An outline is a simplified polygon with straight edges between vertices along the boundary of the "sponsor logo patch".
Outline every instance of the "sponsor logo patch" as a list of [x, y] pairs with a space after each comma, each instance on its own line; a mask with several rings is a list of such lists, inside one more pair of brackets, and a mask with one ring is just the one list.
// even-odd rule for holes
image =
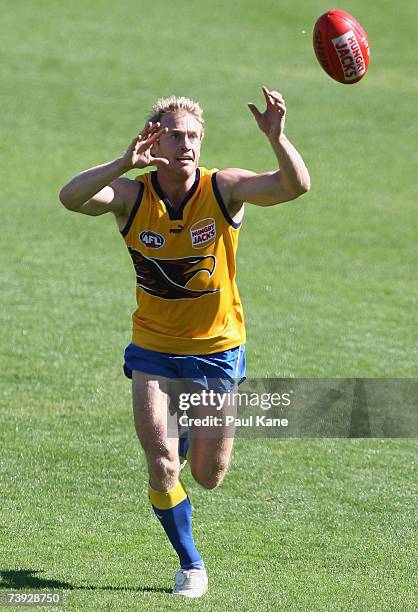
[[341, 36], [331, 39], [340, 62], [344, 75], [345, 81], [351, 81], [361, 76], [365, 73], [366, 69], [365, 61], [362, 54], [358, 41], [353, 31], [351, 29]]
[[160, 248], [164, 245], [165, 241], [163, 236], [150, 230], [143, 230], [139, 235], [140, 240], [146, 247], [156, 249]]
[[177, 234], [182, 232], [184, 228], [184, 225], [178, 224], [179, 225], [175, 228], [170, 228], [170, 233]]
[[198, 249], [203, 248], [214, 242], [216, 235], [216, 231], [215, 220], [212, 218], [208, 218], [197, 221], [190, 229], [190, 231], [192, 246], [193, 248]]

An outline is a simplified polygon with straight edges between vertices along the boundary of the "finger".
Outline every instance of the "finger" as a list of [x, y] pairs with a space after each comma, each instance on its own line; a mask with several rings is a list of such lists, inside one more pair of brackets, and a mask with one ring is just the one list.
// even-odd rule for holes
[[284, 101], [283, 100], [281, 101], [277, 101], [275, 104], [275, 106], [284, 112], [286, 111], [286, 106]]
[[140, 136], [138, 136], [132, 140], [126, 151], [126, 153], [130, 152], [134, 152], [137, 148], [140, 141]]
[[151, 163], [157, 165], [164, 165], [168, 166], [170, 161], [165, 158], [151, 158]]
[[262, 90], [265, 98], [265, 100], [268, 106], [271, 106], [272, 104], [272, 100], [270, 96], [270, 92], [266, 86], [262, 86]]
[[270, 96], [277, 97], [283, 97], [281, 93], [275, 90], [271, 90], [268, 92]]
[[151, 132], [153, 128], [156, 124], [154, 124], [150, 121], [145, 124], [143, 129], [142, 130], [139, 134], [139, 135], [142, 139], [147, 137], [147, 135]]
[[141, 133], [141, 134], [144, 133], [148, 132], [152, 126], [152, 122], [148, 122], [146, 123], [145, 123], [144, 127]]
[[272, 92], [269, 92], [270, 99], [274, 102], [272, 103], [278, 103], [276, 102], [284, 103], [284, 99], [282, 95], [279, 92], [275, 91], [270, 91]]
[[157, 131], [149, 135], [146, 140], [149, 145], [153, 144], [156, 141], [164, 134], [168, 131], [168, 128], [162, 128]]
[[151, 133], [159, 129], [160, 127], [160, 122], [156, 122], [152, 124], [151, 125], [149, 131]]
[[[168, 128], [166, 127], [162, 128], [161, 128], [153, 134], [152, 133], [152, 137], [156, 136], [156, 137], [160, 138], [159, 137], [168, 132]], [[159, 124], [158, 125], [159, 127]]]
[[157, 131], [152, 132], [143, 134], [139, 136], [135, 144], [133, 144], [134, 151], [137, 152], [140, 150], [144, 151], [150, 148], [162, 135], [168, 131], [168, 128], [162, 128]]
[[258, 119], [261, 117], [261, 113], [258, 109], [255, 104], [251, 103], [248, 103], [247, 105], [256, 119]]
[[284, 99], [282, 95], [278, 92], [274, 90], [270, 91], [267, 87], [263, 86], [263, 92], [268, 106], [277, 106], [278, 103], [284, 103]]

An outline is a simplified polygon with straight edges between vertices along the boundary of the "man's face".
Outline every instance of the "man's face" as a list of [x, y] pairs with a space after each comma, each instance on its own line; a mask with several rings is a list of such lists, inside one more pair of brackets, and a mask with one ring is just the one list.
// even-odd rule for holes
[[169, 162], [169, 168], [186, 177], [191, 176], [195, 171], [199, 161], [201, 144], [203, 134], [202, 130], [202, 126], [194, 116], [184, 111], [173, 113], [165, 113], [162, 117], [160, 123], [162, 128], [167, 128], [167, 133], [162, 135], [158, 142], [154, 146], [154, 151], [155, 156], [166, 158]]

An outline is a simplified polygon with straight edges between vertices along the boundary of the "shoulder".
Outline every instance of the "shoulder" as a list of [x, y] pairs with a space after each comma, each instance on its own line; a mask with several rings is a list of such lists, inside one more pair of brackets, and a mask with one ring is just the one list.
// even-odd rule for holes
[[136, 199], [140, 185], [137, 179], [130, 179], [126, 177], [119, 177], [113, 181], [112, 181], [110, 185], [114, 191], [117, 200], [121, 202], [128, 208], [133, 205]]
[[207, 182], [212, 182], [214, 187], [220, 189], [224, 198], [225, 202], [228, 198], [228, 190], [242, 178], [254, 174], [254, 173], [244, 170], [236, 168], [232, 168], [220, 169], [216, 167], [209, 169], [203, 167], [199, 167], [200, 175], [201, 179]]
[[221, 210], [223, 215], [229, 224], [236, 228], [240, 226], [243, 216], [244, 211], [243, 202], [237, 203], [232, 202], [231, 196], [230, 181], [233, 179], [228, 175], [229, 171], [234, 169], [219, 170], [218, 168], [213, 168], [209, 169], [200, 167], [201, 179], [211, 189], [216, 200]]
[[251, 171], [238, 168], [226, 168], [217, 172], [217, 181], [221, 189], [224, 191], [232, 190], [235, 185], [241, 181], [245, 179], [255, 175], [255, 173]]
[[139, 181], [137, 176], [135, 179], [130, 179], [126, 177], [119, 177], [110, 184], [115, 194], [115, 200], [120, 203], [120, 205], [115, 213], [117, 223], [120, 230], [124, 229], [132, 215], [134, 210], [137, 210], [143, 195], [144, 187], [143, 182]]
[[234, 190], [239, 182], [255, 173], [238, 168], [228, 168], [217, 171], [214, 176], [213, 181], [215, 184], [214, 188], [218, 190], [219, 195], [224, 203], [230, 217], [239, 222], [242, 220], [244, 207], [243, 206], [243, 200], [237, 200], [234, 196]]

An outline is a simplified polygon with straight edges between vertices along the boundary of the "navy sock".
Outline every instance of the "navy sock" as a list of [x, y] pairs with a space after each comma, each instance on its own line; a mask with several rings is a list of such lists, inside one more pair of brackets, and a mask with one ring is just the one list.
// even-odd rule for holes
[[153, 508], [155, 514], [162, 525], [173, 547], [179, 556], [180, 564], [183, 569], [203, 569], [204, 565], [201, 557], [197, 550], [193, 539], [192, 530], [192, 506], [182, 483], [179, 481], [175, 488], [166, 493], [160, 492], [149, 487], [149, 495]]
[[183, 459], [187, 459], [188, 457], [187, 456], [189, 448], [189, 443], [188, 432], [184, 433], [186, 434], [181, 435], [179, 439], [178, 452], [180, 458]]

